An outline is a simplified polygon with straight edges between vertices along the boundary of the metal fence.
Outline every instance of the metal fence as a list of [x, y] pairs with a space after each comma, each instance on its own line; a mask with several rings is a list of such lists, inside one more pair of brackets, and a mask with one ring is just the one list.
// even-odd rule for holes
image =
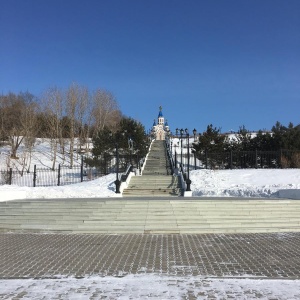
[[[60, 186], [83, 182], [93, 180], [105, 175], [116, 172], [116, 157], [111, 155], [107, 155], [97, 159], [97, 166], [91, 166], [87, 163], [85, 158], [83, 156], [81, 165], [70, 168], [69, 166], [59, 165], [54, 170], [50, 168], [37, 168], [35, 165], [32, 172], [23, 172], [11, 169], [5, 170], [0, 170], [0, 184], [5, 184], [31, 187]], [[139, 158], [135, 155], [130, 156], [128, 155], [119, 155], [119, 170], [120, 174], [126, 171], [130, 163], [137, 168], [139, 165]]]
[[[300, 151], [284, 150], [277, 151], [230, 151], [214, 153], [208, 151], [204, 151], [201, 153], [190, 153], [190, 163], [189, 165], [190, 169], [234, 169], [257, 168], [300, 168]], [[188, 155], [175, 152], [176, 161], [186, 167], [188, 163]]]

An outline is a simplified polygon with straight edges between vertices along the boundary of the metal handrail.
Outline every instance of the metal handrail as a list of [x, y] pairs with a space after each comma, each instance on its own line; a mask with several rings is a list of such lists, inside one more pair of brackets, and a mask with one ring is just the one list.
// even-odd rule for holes
[[170, 151], [170, 143], [169, 145], [168, 141], [166, 141], [166, 149], [168, 161], [170, 162], [171, 168], [171, 173], [174, 174], [175, 167], [172, 153]]
[[120, 177], [121, 182], [125, 182], [126, 181], [128, 177], [130, 172], [131, 172], [133, 166], [130, 164], [127, 168], [125, 172], [123, 174], [122, 172], [121, 179]]

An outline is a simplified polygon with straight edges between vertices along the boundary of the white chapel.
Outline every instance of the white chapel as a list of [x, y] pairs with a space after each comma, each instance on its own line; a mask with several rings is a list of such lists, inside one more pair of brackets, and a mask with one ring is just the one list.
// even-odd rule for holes
[[162, 111], [162, 107], [160, 105], [159, 110], [159, 115], [158, 113], [157, 124], [155, 118], [154, 121], [152, 129], [152, 134], [155, 140], [165, 140], [166, 134], [169, 130], [169, 128], [167, 120], [165, 121]]

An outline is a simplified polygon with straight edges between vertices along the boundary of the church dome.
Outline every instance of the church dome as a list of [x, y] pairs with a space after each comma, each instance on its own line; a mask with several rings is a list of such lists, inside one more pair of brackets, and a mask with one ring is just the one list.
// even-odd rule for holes
[[164, 117], [163, 116], [162, 112], [162, 108], [160, 105], [159, 110], [158, 118]]

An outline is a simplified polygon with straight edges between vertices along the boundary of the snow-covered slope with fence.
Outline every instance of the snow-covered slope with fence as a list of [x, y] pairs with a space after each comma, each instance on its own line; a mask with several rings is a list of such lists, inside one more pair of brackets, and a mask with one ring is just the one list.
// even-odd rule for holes
[[[243, 170], [200, 170], [192, 171], [191, 174], [193, 196], [205, 196], [210, 197], [214, 196], [221, 197], [270, 197], [275, 198], [279, 197], [282, 191], [286, 191], [285, 197], [290, 197], [295, 189], [300, 190], [300, 169], [273, 169], [269, 170], [265, 169], [260, 170], [250, 169]], [[45, 198], [82, 198], [111, 197], [115, 197], [115, 174], [110, 174], [89, 182], [85, 182], [63, 186], [41, 187], [21, 187], [14, 185], [4, 185], [0, 186], [0, 197], [1, 201], [16, 199]]]
[[[295, 190], [300, 190], [300, 169], [247, 169], [225, 170], [207, 170], [202, 169], [190, 171], [190, 176], [192, 183], [191, 187], [193, 192], [193, 196], [212, 197], [210, 196], [227, 197], [272, 197], [276, 198], [280, 196], [288, 197], [295, 193]], [[15, 185], [0, 185], [0, 201], [15, 199], [42, 198], [64, 198], [115, 197], [115, 187], [114, 182], [116, 178], [114, 174], [110, 174], [91, 181], [61, 186], [41, 187], [23, 187]], [[32, 173], [34, 163], [39, 167], [51, 168], [53, 162], [51, 157], [50, 144], [47, 140], [39, 140], [32, 152], [31, 164], [29, 169]], [[0, 158], [0, 170], [6, 169], [9, 156], [9, 147], [2, 147]], [[57, 158], [57, 164], [61, 164], [67, 167], [69, 162], [68, 154], [62, 155], [61, 153]], [[10, 159], [11, 166], [15, 165], [20, 169], [21, 165], [21, 161]], [[78, 167], [81, 160], [80, 155], [75, 154], [75, 163]], [[20, 148], [19, 160], [25, 155]]]

